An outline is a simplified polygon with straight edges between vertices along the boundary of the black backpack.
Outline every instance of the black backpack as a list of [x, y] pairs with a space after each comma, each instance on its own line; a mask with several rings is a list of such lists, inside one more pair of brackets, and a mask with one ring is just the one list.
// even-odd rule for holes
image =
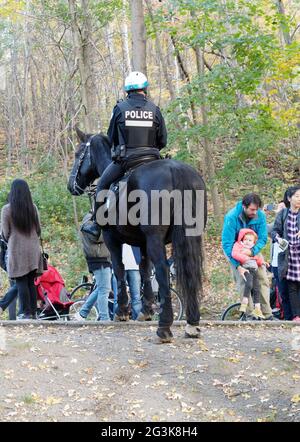
[[7, 271], [6, 262], [7, 244], [6, 242], [0, 234], [0, 266], [3, 270]]

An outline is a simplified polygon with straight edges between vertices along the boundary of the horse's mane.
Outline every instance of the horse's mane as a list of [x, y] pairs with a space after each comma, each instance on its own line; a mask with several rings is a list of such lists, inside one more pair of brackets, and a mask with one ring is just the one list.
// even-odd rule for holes
[[108, 161], [110, 162], [111, 160], [111, 144], [108, 137], [104, 134], [101, 131], [100, 133], [92, 135], [93, 137], [92, 143], [93, 149], [94, 160], [96, 164], [96, 168], [102, 162], [104, 158]]

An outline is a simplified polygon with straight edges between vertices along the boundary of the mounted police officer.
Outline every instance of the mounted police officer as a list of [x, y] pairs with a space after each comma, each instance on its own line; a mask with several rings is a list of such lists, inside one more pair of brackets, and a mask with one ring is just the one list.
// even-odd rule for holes
[[[134, 71], [129, 74], [125, 80], [125, 86], [124, 88], [127, 93], [127, 97], [125, 101], [119, 101], [114, 108], [111, 119], [108, 131], [108, 136], [112, 146], [112, 158], [113, 162], [108, 165], [99, 180], [97, 187], [97, 194], [102, 190], [108, 190], [111, 184], [121, 178], [128, 169], [138, 161], [150, 156], [160, 158], [159, 151], [167, 145], [167, 133], [164, 119], [159, 108], [147, 98], [147, 91], [148, 81], [145, 75], [140, 72]], [[95, 205], [94, 224], [88, 226], [88, 233], [99, 237], [99, 227], [95, 220], [96, 211], [101, 204], [97, 203]]]

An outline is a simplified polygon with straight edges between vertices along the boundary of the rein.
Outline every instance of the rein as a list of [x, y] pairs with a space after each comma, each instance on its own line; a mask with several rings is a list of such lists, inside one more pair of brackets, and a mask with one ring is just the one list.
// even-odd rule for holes
[[90, 166], [91, 164], [91, 153], [90, 148], [91, 142], [95, 135], [92, 135], [88, 140], [86, 143], [84, 148], [80, 156], [78, 161], [78, 165], [76, 170], [75, 173], [71, 174], [71, 176], [74, 176], [73, 187], [73, 189], [74, 193], [78, 193], [78, 191], [83, 192], [85, 192], [85, 189], [81, 188], [77, 182], [77, 178], [80, 171], [80, 169], [85, 158], [86, 152], [88, 157], [89, 163]]

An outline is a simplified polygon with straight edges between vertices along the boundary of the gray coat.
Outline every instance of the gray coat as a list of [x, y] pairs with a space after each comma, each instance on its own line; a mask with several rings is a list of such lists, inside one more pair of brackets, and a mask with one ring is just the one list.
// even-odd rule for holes
[[[2, 235], [8, 242], [8, 262], [7, 266], [8, 276], [11, 278], [17, 278], [26, 275], [32, 271], [37, 270], [41, 273], [41, 255], [39, 235], [40, 235], [40, 226], [37, 231], [35, 228], [28, 236], [19, 231], [14, 227], [11, 216], [10, 205], [8, 204], [2, 208], [1, 215], [1, 223]], [[38, 214], [37, 207], [36, 209]]]
[[[82, 242], [83, 250], [88, 266], [90, 273], [102, 267], [106, 267], [111, 266], [111, 260], [110, 253], [105, 244], [102, 233], [100, 235], [98, 239], [85, 232], [80, 229], [80, 237]], [[81, 227], [82, 229], [83, 225], [93, 223], [91, 219], [92, 215], [93, 214], [89, 213], [85, 215]]]
[[[289, 209], [285, 208], [279, 212], [274, 222], [274, 225], [272, 230], [271, 235], [273, 242], [275, 242], [277, 234], [278, 236], [284, 239], [289, 240], [287, 226], [287, 220]], [[289, 250], [289, 246], [285, 251], [278, 254], [278, 274], [280, 279], [284, 279], [286, 275], [288, 270]], [[300, 230], [300, 210], [297, 216], [297, 221], [299, 232]]]

